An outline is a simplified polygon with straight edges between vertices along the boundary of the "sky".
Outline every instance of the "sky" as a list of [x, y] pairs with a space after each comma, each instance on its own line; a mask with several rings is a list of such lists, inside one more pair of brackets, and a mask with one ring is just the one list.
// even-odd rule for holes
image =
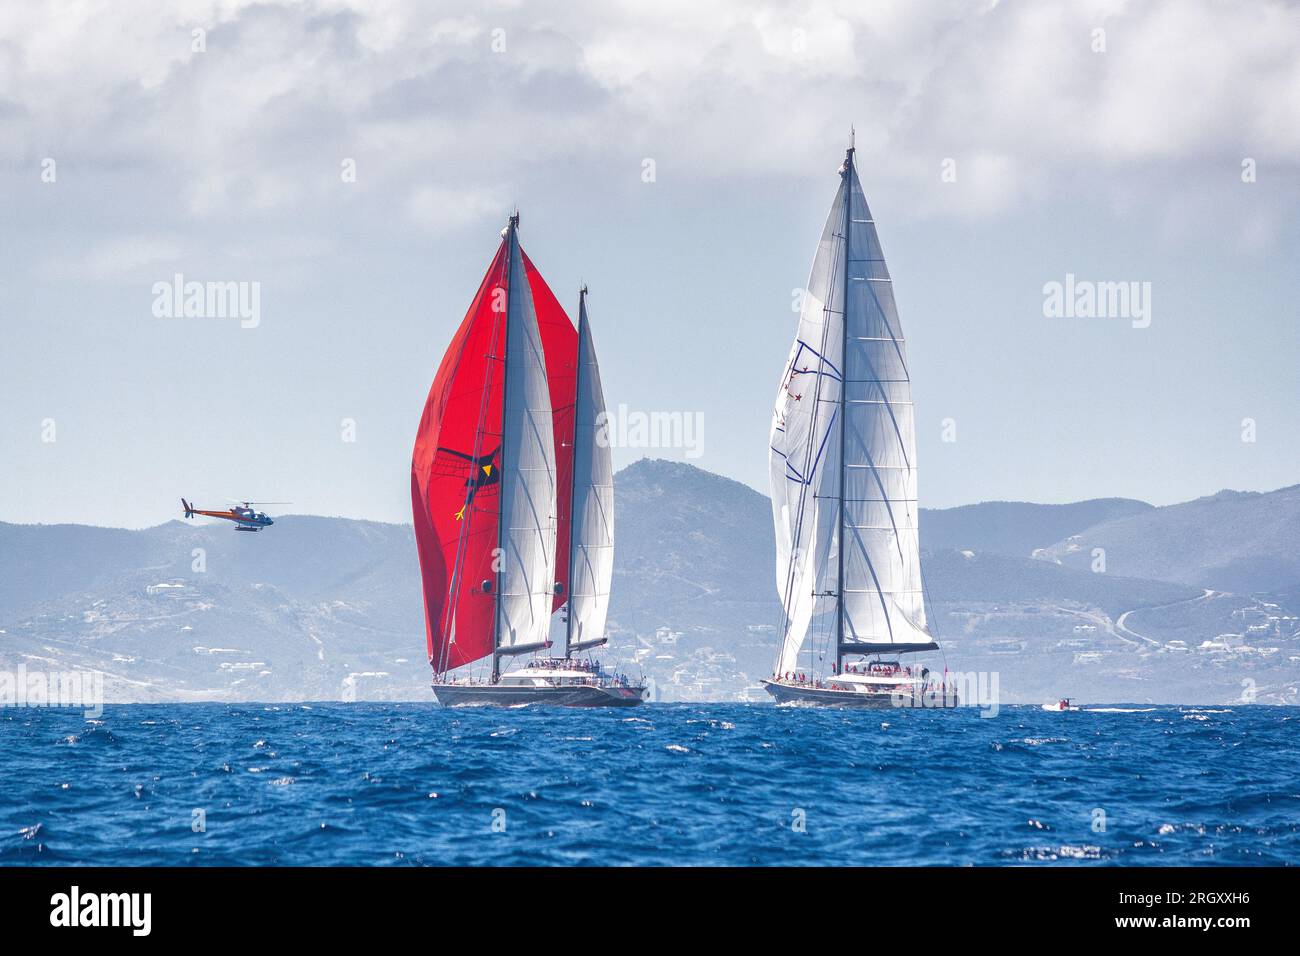
[[[180, 496], [210, 506], [241, 498], [292, 503], [277, 510], [408, 522], [410, 449], [432, 376], [495, 251], [508, 214], [518, 207], [523, 245], [561, 300], [574, 308], [584, 281], [607, 401], [618, 417], [677, 413], [692, 429], [664, 447], [616, 447], [616, 468], [646, 456], [683, 460], [765, 490], [771, 410], [798, 319], [790, 306], [808, 271], [853, 126], [858, 166], [894, 281], [913, 382], [922, 506], [939, 508], [985, 500], [1069, 501], [1116, 495], [1166, 504], [1228, 489], [1267, 490], [1300, 482], [1300, 6], [1277, 2], [1111, 2], [591, 3], [225, 2], [7, 4], [0, 8], [0, 521], [145, 527], [178, 516]], [[257, 292], [256, 318], [175, 315], [161, 293], [176, 277]], [[1145, 314], [1051, 314], [1046, 288], [1065, 283], [1135, 283]]]

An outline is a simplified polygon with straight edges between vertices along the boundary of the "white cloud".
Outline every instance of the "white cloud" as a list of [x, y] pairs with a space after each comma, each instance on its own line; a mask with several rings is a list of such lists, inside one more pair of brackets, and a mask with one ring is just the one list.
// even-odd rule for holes
[[[1040, 193], [1063, 174], [1103, 166], [1147, 170], [1211, 155], [1250, 155], [1293, 176], [1300, 147], [1300, 10], [1283, 2], [1188, 0], [998, 3], [699, 3], [613, 4], [600, 2], [434, 6], [412, 0], [255, 3], [212, 0], [162, 8], [145, 3], [6, 5], [0, 15], [0, 87], [11, 104], [0, 159], [19, 164], [45, 154], [148, 170], [192, 217], [288, 214], [338, 198], [338, 159], [356, 155], [361, 170], [352, 192], [375, 199], [378, 215], [404, 214], [425, 225], [473, 220], [493, 197], [531, 174], [654, 155], [677, 183], [702, 187], [736, 174], [784, 179], [822, 175], [856, 122], [861, 153], [876, 180], [910, 193], [911, 207], [937, 215], [990, 215]], [[955, 158], [962, 172], [954, 189], [935, 191], [938, 162]], [[190, 52], [190, 30], [207, 28], [207, 52]], [[505, 29], [506, 52], [492, 52], [492, 30]], [[1091, 49], [1096, 28], [1106, 30], [1106, 52]]]

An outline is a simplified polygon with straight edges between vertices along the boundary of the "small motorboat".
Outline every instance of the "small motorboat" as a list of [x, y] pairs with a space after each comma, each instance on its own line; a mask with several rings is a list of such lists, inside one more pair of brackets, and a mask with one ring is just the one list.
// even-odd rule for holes
[[1042, 705], [1042, 710], [1055, 712], [1060, 711], [1078, 711], [1079, 707], [1072, 703], [1072, 699], [1068, 698], [1064, 698], [1055, 703], [1047, 703]]

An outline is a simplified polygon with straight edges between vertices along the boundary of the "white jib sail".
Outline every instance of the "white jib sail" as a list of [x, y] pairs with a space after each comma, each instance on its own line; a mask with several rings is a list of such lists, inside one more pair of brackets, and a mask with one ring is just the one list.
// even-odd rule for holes
[[584, 295], [580, 303], [578, 350], [578, 385], [575, 414], [574, 479], [573, 489], [570, 594], [570, 639], [575, 643], [595, 640], [603, 636], [613, 571], [614, 531], [613, 471], [607, 420], [598, 364], [588, 325]]
[[[835, 614], [842, 594], [844, 614], [842, 635], [830, 634], [845, 644], [881, 645], [929, 643], [921, 587], [917, 517], [914, 421], [903, 339], [883, 254], [850, 154], [818, 247], [802, 308], [796, 338], [777, 398], [771, 434], [770, 477], [777, 547], [776, 583], [785, 609], [782, 647], [775, 671], [779, 676], [800, 671], [798, 661], [814, 615]], [[841, 519], [847, 541], [841, 580], [839, 550]]]
[[556, 531], [556, 492], [552, 413], [543, 349], [517, 236], [512, 234], [508, 277], [507, 342], [502, 447], [500, 534], [501, 544], [497, 632], [500, 647], [547, 640], [553, 595]]

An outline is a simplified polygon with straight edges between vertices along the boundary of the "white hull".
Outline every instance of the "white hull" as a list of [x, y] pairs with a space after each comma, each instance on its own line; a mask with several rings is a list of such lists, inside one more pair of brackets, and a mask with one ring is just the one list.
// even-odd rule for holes
[[959, 706], [959, 699], [954, 691], [943, 692], [932, 688], [906, 688], [887, 691], [848, 689], [765, 679], [761, 683], [778, 704], [876, 709], [945, 709]]
[[490, 705], [511, 707], [535, 704], [570, 707], [622, 707], [639, 705], [648, 696], [645, 687], [633, 684], [625, 678], [604, 672], [597, 663], [579, 662], [568, 659], [542, 659], [532, 661], [505, 674], [492, 684], [469, 681], [435, 681], [432, 686], [438, 702], [445, 706]]

